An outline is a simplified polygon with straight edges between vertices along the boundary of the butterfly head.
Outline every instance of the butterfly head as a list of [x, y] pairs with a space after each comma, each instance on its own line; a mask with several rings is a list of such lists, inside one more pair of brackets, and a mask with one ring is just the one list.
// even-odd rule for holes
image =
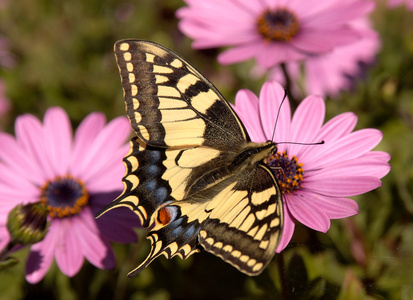
[[272, 141], [267, 141], [268, 145], [269, 144], [271, 152], [270, 154], [273, 155], [275, 155], [277, 152], [278, 151], [277, 144]]

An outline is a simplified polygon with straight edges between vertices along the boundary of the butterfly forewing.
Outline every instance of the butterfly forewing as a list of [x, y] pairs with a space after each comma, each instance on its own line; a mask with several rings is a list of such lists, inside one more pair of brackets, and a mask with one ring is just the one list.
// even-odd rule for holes
[[160, 45], [145, 41], [125, 40], [115, 43], [115, 53], [121, 76], [127, 113], [133, 128], [141, 139], [150, 145], [164, 147], [180, 147], [185, 145], [196, 146], [202, 145], [222, 149], [228, 149], [228, 147], [236, 147], [247, 139], [247, 134], [241, 122], [229, 105], [211, 83], [194, 68], [178, 55]]
[[115, 43], [115, 52], [121, 76], [128, 118], [137, 135], [131, 142], [131, 150], [124, 159], [126, 173], [123, 179], [124, 191], [115, 201], [99, 214], [119, 206], [129, 207], [138, 215], [144, 227], [152, 226], [147, 236], [151, 242], [151, 250], [146, 260], [129, 275], [135, 275], [162, 254], [169, 258], [177, 255], [185, 259], [190, 255], [203, 249], [216, 255], [248, 275], [258, 275], [274, 255], [282, 231], [283, 213], [281, 193], [273, 173], [262, 161], [277, 148], [273, 142], [259, 144], [251, 143], [243, 125], [231, 107], [211, 83], [177, 54], [158, 44], [135, 40], [126, 40]]

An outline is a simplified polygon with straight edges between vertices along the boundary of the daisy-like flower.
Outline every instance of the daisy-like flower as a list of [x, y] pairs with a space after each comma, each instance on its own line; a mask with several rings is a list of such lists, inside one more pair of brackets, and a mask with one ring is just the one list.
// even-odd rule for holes
[[[315, 55], [310, 57], [302, 62], [292, 62], [285, 65], [293, 85], [297, 85], [301, 77], [303, 78], [303, 87], [306, 94], [315, 94], [323, 96], [334, 96], [343, 90], [347, 90], [351, 89], [356, 78], [360, 78], [363, 74], [364, 68], [368, 65], [373, 63], [376, 55], [380, 48], [380, 40], [378, 34], [371, 28], [367, 19], [365, 18], [352, 22], [351, 26], [360, 33], [361, 37], [359, 40], [353, 43], [338, 47], [325, 54]], [[280, 67], [275, 67], [270, 75], [271, 79], [284, 83], [285, 79], [283, 75]], [[293, 86], [292, 89], [298, 89], [298, 86]]]
[[[291, 119], [289, 102], [285, 101], [282, 105], [277, 125], [274, 141], [285, 142], [315, 143], [324, 140], [325, 144], [312, 146], [292, 144], [280, 144], [276, 155], [267, 158], [267, 164], [272, 167], [283, 194], [284, 210], [284, 227], [281, 240], [277, 250], [281, 251], [290, 241], [297, 221], [317, 231], [326, 232], [330, 226], [330, 219], [344, 218], [358, 213], [358, 206], [356, 202], [348, 197], [355, 196], [372, 190], [382, 185], [380, 179], [387, 174], [390, 168], [388, 161], [390, 157], [387, 153], [378, 151], [370, 151], [381, 141], [382, 133], [377, 129], [365, 129], [352, 132], [357, 122], [356, 116], [352, 113], [344, 113], [335, 117], [323, 125], [325, 113], [325, 105], [323, 99], [318, 96], [309, 96], [302, 101]], [[257, 142], [264, 142], [271, 139], [277, 113], [284, 95], [284, 89], [277, 82], [268, 82], [263, 85], [258, 99], [250, 90], [240, 90], [236, 96], [234, 108], [246, 127], [252, 141]], [[284, 172], [277, 170], [280, 166]]]
[[49, 224], [48, 232], [42, 241], [33, 244], [26, 265], [26, 279], [31, 283], [36, 283], [44, 277], [54, 258], [61, 271], [68, 276], [74, 276], [80, 269], [85, 258], [98, 268], [113, 268], [115, 261], [114, 254], [109, 241], [122, 242], [134, 242], [137, 237], [132, 227], [137, 218], [128, 210], [116, 210], [112, 213], [95, 221], [95, 214], [114, 199], [122, 189], [121, 179], [125, 170], [121, 162], [129, 147], [125, 142], [130, 133], [130, 126], [126, 117], [118, 117], [106, 125], [105, 116], [100, 113], [93, 113], [86, 117], [79, 126], [73, 138], [70, 122], [66, 113], [60, 108], [51, 108], [46, 111], [43, 123], [32, 115], [28, 114], [18, 117], [15, 124], [16, 137], [0, 132], [0, 247], [4, 248], [10, 241], [10, 236], [6, 228], [7, 216], [12, 209], [21, 204], [40, 203], [47, 209]]
[[409, 10], [413, 10], [413, 0], [388, 0], [388, 7], [392, 8], [403, 5], [404, 4]]
[[223, 64], [229, 64], [255, 58], [259, 66], [266, 68], [274, 67], [277, 63], [301, 60], [313, 55], [329, 52], [336, 47], [351, 43], [360, 38], [359, 32], [348, 26], [348, 23], [369, 13], [374, 7], [374, 2], [367, 0], [356, 0], [346, 1], [332, 0], [328, 1], [272, 0], [247, 0], [227, 1], [213, 0], [207, 1], [185, 0], [188, 6], [177, 10], [177, 16], [181, 19], [179, 25], [180, 30], [194, 40], [193, 47], [197, 49], [230, 46], [230, 48], [218, 56], [218, 61]]

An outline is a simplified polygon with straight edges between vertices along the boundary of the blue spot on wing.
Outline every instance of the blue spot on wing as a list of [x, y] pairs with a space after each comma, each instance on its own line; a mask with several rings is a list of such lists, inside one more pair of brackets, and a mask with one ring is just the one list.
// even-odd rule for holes
[[161, 159], [161, 155], [159, 151], [150, 151], [149, 154], [150, 159], [154, 161], [159, 161]]
[[197, 236], [198, 232], [196, 232], [196, 229], [194, 225], [189, 226], [191, 227], [186, 228], [185, 232], [184, 233], [186, 238], [190, 238], [189, 237], [194, 235], [195, 233]]
[[153, 193], [155, 193], [155, 197], [159, 200], [157, 201], [162, 201], [166, 199], [168, 195], [167, 189], [164, 187], [160, 187]]
[[158, 166], [154, 165], [151, 165], [146, 168], [146, 173], [147, 171], [148, 175], [154, 177], [159, 175], [161, 170], [160, 169]]
[[156, 179], [152, 179], [148, 181], [144, 183], [144, 185], [148, 192], [153, 192], [157, 187], [157, 181]]

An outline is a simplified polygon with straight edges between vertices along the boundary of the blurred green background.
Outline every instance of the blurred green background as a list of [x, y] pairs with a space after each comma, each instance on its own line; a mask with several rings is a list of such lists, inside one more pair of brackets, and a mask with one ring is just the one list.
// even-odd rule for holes
[[[242, 274], [212, 255], [205, 253], [194, 255], [187, 260], [159, 258], [135, 278], [130, 279], [125, 275], [147, 256], [149, 246], [144, 230], [140, 230], [140, 242], [133, 245], [114, 245], [117, 257], [117, 269], [108, 271], [96, 269], [87, 262], [74, 278], [66, 278], [54, 264], [43, 281], [35, 285], [28, 284], [24, 278], [24, 264], [28, 249], [16, 253], [22, 262], [15, 267], [0, 273], [0, 299], [127, 299], [272, 299], [281, 297], [280, 268], [284, 267], [283, 272], [291, 299], [413, 299], [413, 35], [413, 13], [402, 7], [389, 10], [381, 0], [372, 15], [373, 25], [381, 36], [382, 48], [374, 65], [369, 68], [364, 79], [357, 82], [353, 90], [341, 93], [336, 99], [327, 99], [327, 119], [347, 111], [354, 111], [359, 117], [357, 129], [372, 127], [380, 129], [385, 135], [378, 149], [391, 153], [391, 171], [383, 180], [383, 187], [355, 198], [359, 204], [360, 214], [344, 220], [334, 220], [327, 234], [319, 233], [299, 225], [289, 246], [275, 258], [260, 276], [252, 278]], [[4, 81], [7, 96], [11, 103], [11, 109], [0, 121], [3, 130], [12, 133], [15, 117], [24, 113], [31, 113], [41, 118], [48, 107], [57, 105], [66, 109], [75, 127], [90, 112], [103, 111], [109, 120], [125, 113], [120, 81], [113, 53], [113, 42], [125, 38], [146, 39], [160, 43], [178, 52], [212, 81], [228, 100], [232, 102], [239, 88], [247, 88], [258, 94], [264, 79], [251, 79], [252, 61], [230, 66], [220, 66], [215, 59], [219, 50], [194, 51], [190, 46], [191, 41], [178, 31], [175, 10], [185, 4], [179, 0], [118, 1], [79, 1], [0, 0], [0, 35], [8, 40], [11, 56], [0, 56], [13, 66], [0, 68], [0, 79]]]

